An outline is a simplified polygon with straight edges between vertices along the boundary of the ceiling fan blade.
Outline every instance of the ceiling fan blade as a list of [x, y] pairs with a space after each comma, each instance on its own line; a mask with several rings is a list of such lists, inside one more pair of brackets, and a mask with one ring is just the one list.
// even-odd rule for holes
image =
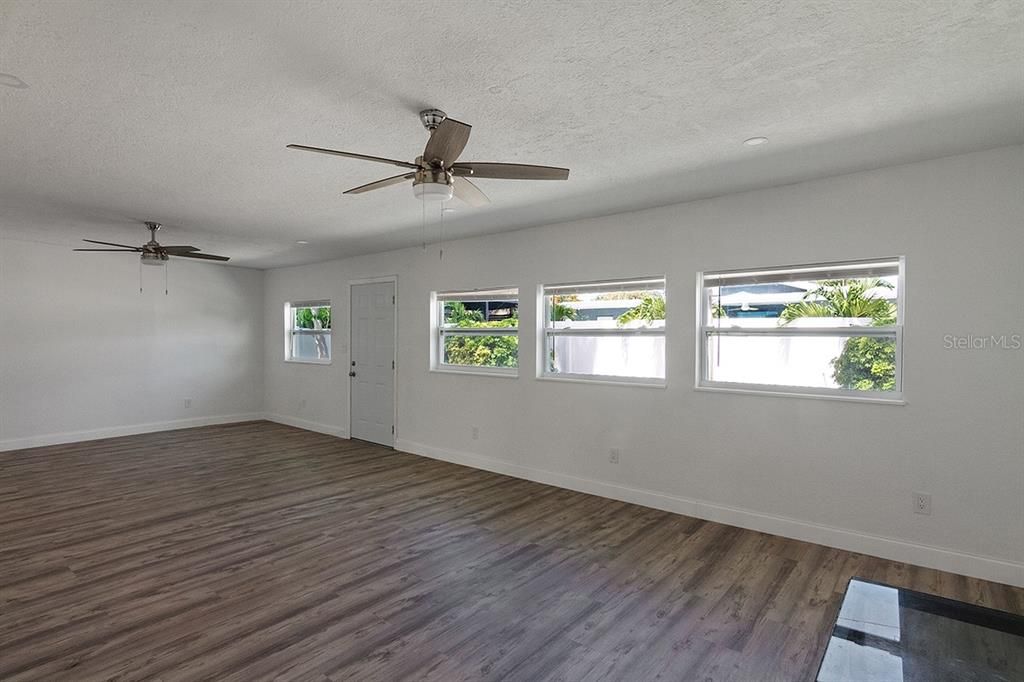
[[457, 176], [469, 176], [481, 178], [543, 180], [567, 180], [570, 170], [565, 168], [523, 164], [482, 162], [462, 162], [452, 165], [452, 173]]
[[415, 173], [410, 173], [390, 177], [359, 186], [345, 191], [344, 194], [357, 194], [398, 184], [415, 177]]
[[77, 248], [72, 251], [87, 252], [108, 252], [131, 253], [137, 253], [138, 251], [133, 249], [113, 248]]
[[445, 118], [432, 132], [423, 153], [423, 160], [428, 163], [449, 167], [455, 162], [466, 146], [471, 132], [471, 126], [450, 118]]
[[419, 169], [418, 165], [414, 163], [380, 157], [366, 155], [323, 148], [294, 144], [289, 144], [286, 148], [299, 150], [358, 159], [387, 164], [406, 168]]
[[181, 253], [195, 252], [201, 250], [197, 247], [191, 246], [177, 245], [172, 246], [161, 246], [160, 249], [170, 254]]
[[488, 197], [474, 184], [469, 180], [464, 177], [455, 177], [453, 180], [453, 190], [454, 196], [471, 206], [477, 207], [487, 205], [491, 203]]
[[115, 246], [133, 250], [138, 251], [142, 251], [141, 247], [120, 244], [102, 241], [87, 239], [83, 239], [82, 241], [90, 243], [99, 244], [110, 246]]
[[230, 257], [226, 257], [217, 255], [194, 252], [189, 253], [184, 253], [168, 254], [176, 257], [180, 257], [202, 259], [220, 261], [228, 261]]

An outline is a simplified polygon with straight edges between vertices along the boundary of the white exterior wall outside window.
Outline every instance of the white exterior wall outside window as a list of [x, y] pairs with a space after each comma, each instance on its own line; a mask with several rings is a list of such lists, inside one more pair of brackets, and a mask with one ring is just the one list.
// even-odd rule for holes
[[661, 277], [570, 284], [544, 285], [541, 290], [543, 316], [541, 333], [543, 353], [539, 373], [542, 378], [595, 380], [664, 386], [666, 373], [665, 324], [665, 279]]
[[698, 387], [893, 401], [902, 401], [902, 351], [904, 278], [902, 257], [885, 259], [751, 270], [706, 272], [699, 275]]

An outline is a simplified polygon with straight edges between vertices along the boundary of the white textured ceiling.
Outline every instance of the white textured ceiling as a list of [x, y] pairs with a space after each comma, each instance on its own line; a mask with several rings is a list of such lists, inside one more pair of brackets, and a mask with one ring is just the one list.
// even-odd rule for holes
[[[1024, 141], [1024, 2], [841, 0], [830, 2], [680, 2], [412, 0], [378, 2], [150, 2], [0, 0], [0, 72], [18, 77], [29, 87], [0, 87], [0, 234], [69, 244], [82, 237], [141, 242], [145, 235], [130, 220], [152, 218], [169, 225], [164, 242], [194, 244], [256, 267], [308, 262], [420, 243], [421, 206], [404, 185], [360, 196], [341, 196], [346, 188], [394, 174], [392, 167], [286, 150], [289, 142], [412, 160], [427, 139], [415, 113], [431, 105], [475, 126], [463, 160], [501, 161], [569, 166], [569, 182], [477, 181], [494, 203], [484, 210], [460, 206], [446, 217], [446, 237], [464, 236], [619, 211]], [[763, 148], [744, 147], [741, 140], [758, 134], [771, 138]]]

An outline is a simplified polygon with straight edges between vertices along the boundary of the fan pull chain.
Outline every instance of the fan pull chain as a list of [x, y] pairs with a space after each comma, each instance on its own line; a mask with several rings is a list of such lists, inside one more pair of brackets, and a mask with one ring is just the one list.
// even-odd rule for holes
[[427, 246], [426, 229], [426, 196], [421, 197], [421, 205], [422, 211], [421, 226], [422, 248], [425, 252]]
[[164, 261], [165, 279], [165, 296], [168, 295], [168, 288], [169, 273], [168, 262]]
[[139, 290], [140, 296], [143, 292], [143, 271], [141, 257], [139, 260]]
[[440, 231], [439, 254], [439, 260], [443, 261], [444, 249], [444, 204], [443, 200], [440, 204]]

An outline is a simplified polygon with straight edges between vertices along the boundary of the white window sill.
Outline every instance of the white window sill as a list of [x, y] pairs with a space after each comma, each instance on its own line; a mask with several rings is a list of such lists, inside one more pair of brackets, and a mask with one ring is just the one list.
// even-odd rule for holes
[[307, 360], [301, 359], [296, 359], [286, 358], [283, 362], [294, 364], [328, 365], [330, 365], [334, 362], [331, 360], [315, 360], [311, 359]]
[[517, 371], [505, 371], [495, 370], [489, 371], [485, 369], [468, 368], [463, 369], [452, 367], [435, 367], [430, 369], [431, 373], [462, 375], [481, 376], [510, 379], [517, 379], [519, 375]]
[[756, 389], [752, 388], [736, 388], [724, 386], [706, 385], [695, 385], [694, 390], [702, 392], [723, 393], [789, 398], [796, 398], [850, 402], [870, 403], [890, 405], [905, 405], [906, 401], [901, 397], [886, 398], [874, 396], [862, 396], [842, 394], [811, 393], [793, 392], [777, 388]]
[[667, 387], [667, 382], [660, 380], [653, 380], [647, 381], [627, 378], [621, 379], [617, 379], [604, 376], [596, 376], [592, 378], [581, 375], [557, 375], [545, 374], [537, 377], [537, 380], [557, 382], [591, 384], [634, 387], [664, 389]]

